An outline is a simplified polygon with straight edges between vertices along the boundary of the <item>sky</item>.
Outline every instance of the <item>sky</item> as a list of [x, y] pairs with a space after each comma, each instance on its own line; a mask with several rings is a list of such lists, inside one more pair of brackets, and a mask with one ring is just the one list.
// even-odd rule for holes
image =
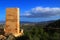
[[25, 21], [34, 22], [38, 22], [47, 21], [60, 19], [60, 0], [0, 0], [0, 21], [5, 21], [6, 19], [6, 8], [19, 8], [20, 10], [20, 21]]

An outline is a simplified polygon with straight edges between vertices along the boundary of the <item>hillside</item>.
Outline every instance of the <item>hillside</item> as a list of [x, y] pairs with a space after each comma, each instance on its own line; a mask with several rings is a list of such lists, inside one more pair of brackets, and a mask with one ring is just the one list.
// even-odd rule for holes
[[46, 27], [58, 28], [60, 28], [60, 19], [58, 20], [57, 20], [54, 22], [47, 25]]

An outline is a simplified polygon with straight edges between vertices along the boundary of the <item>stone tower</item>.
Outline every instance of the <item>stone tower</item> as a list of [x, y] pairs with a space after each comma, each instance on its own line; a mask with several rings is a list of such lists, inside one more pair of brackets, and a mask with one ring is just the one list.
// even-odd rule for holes
[[[20, 25], [19, 16], [19, 8], [7, 8], [6, 11], [6, 25], [4, 29], [6, 35], [7, 34], [14, 34], [12, 35], [17, 36], [22, 35], [23, 31], [23, 30], [20, 29]], [[20, 32], [20, 30], [21, 30], [21, 31]]]

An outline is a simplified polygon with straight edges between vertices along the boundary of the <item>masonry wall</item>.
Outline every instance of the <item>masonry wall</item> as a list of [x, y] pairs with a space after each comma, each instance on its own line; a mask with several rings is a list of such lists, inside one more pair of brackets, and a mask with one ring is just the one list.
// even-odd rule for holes
[[19, 8], [7, 8], [6, 11], [6, 25], [4, 30], [6, 34], [7, 32], [9, 34], [10, 33], [14, 34], [18, 34], [20, 29], [19, 24]]

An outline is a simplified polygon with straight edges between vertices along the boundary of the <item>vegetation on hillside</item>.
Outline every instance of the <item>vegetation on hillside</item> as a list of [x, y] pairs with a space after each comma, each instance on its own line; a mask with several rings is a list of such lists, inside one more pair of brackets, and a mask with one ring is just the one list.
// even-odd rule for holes
[[[20, 37], [14, 39], [19, 40], [60, 40], [60, 31], [59, 27], [60, 29], [59, 23], [60, 25], [60, 20], [59, 20], [57, 21], [56, 21], [45, 26], [41, 25], [22, 25], [22, 27], [20, 28], [24, 29], [24, 35]], [[1, 26], [1, 25], [0, 24], [0, 26]], [[56, 29], [57, 28], [59, 29]]]

